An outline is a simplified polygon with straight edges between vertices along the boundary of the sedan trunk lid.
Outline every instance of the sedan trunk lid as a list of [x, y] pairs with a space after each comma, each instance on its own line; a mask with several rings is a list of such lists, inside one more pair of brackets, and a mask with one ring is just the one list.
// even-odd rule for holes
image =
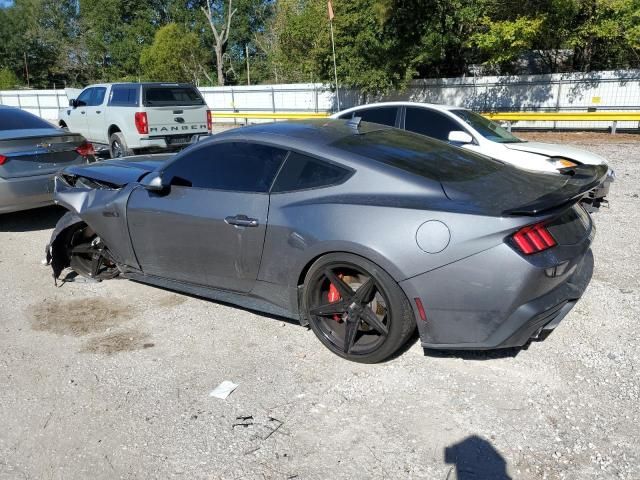
[[56, 128], [46, 129], [7, 130], [0, 132], [0, 153], [5, 159], [0, 165], [0, 177], [6, 179], [54, 173], [62, 168], [77, 163], [84, 163], [84, 158], [75, 150], [86, 141], [81, 135], [66, 132]]

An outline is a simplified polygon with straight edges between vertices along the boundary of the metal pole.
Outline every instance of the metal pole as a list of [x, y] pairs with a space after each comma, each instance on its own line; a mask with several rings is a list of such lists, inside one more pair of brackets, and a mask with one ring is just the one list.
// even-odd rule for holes
[[248, 45], [249, 44], [245, 45], [246, 67], [247, 65], [247, 85], [251, 85], [250, 80], [250, 74], [249, 55]]
[[30, 88], [30, 83], [28, 67], [26, 52], [26, 51], [22, 53], [24, 53], [25, 71], [26, 73], [27, 87]]
[[[560, 111], [561, 98], [562, 88], [562, 78], [559, 80], [557, 92], [556, 107], [556, 112]], [[557, 123], [558, 122], [554, 121], [553, 126], [553, 130], [557, 130]]]
[[336, 91], [336, 95], [338, 111], [342, 110], [341, 109], [339, 89], [338, 82], [337, 71], [336, 56], [335, 49], [334, 32], [333, 27], [332, 20], [330, 20], [330, 24], [331, 36], [333, 56], [334, 72]]
[[[231, 87], [232, 106], [233, 111], [235, 112], [237, 111], [235, 105], [235, 100], [233, 87]], [[235, 116], [234, 119], [234, 125], [238, 124], [237, 123]], [[223, 93], [224, 95], [224, 92]]]
[[275, 96], [275, 92], [273, 87], [271, 87], [271, 93], [272, 105], [272, 109], [273, 113], [276, 113], [276, 107]]
[[316, 84], [314, 83], [313, 91], [314, 95], [314, 112], [318, 113], [318, 92]]

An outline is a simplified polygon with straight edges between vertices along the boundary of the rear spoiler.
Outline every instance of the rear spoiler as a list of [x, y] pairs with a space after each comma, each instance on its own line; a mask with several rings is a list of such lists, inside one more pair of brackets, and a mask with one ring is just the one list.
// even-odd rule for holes
[[514, 208], [508, 209], [502, 212], [503, 215], [516, 215], [533, 216], [550, 210], [554, 210], [568, 205], [576, 203], [590, 191], [600, 185], [606, 178], [608, 170], [608, 165], [579, 165], [560, 170], [560, 174], [565, 175], [569, 177], [566, 183], [561, 189], [543, 196], [530, 203]]

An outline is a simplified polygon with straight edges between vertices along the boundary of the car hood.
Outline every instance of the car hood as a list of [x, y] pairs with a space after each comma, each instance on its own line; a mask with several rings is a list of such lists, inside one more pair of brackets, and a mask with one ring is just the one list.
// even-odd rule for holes
[[524, 142], [520, 143], [504, 143], [503, 145], [510, 149], [542, 155], [549, 157], [562, 157], [577, 161], [582, 164], [591, 165], [597, 165], [606, 164], [606, 160], [598, 155], [582, 150], [564, 145], [550, 144], [538, 142]]
[[160, 155], [151, 155], [132, 157], [126, 157], [121, 159], [107, 160], [89, 165], [85, 166], [74, 166], [66, 168], [62, 174], [84, 177], [118, 186], [122, 186], [132, 182], [140, 181], [144, 176], [150, 172], [160, 169], [173, 155], [171, 154], [164, 154]]

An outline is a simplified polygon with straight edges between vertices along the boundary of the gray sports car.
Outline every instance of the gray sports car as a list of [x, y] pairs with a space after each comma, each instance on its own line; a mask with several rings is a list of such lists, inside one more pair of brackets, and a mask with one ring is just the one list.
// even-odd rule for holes
[[53, 175], [64, 167], [76, 164], [84, 164], [95, 161], [93, 146], [81, 136], [59, 128], [32, 114], [17, 108], [0, 105], [0, 214], [44, 206], [53, 204]]
[[414, 134], [354, 119], [275, 123], [231, 130], [201, 142], [172, 157], [150, 156], [102, 162], [91, 166], [67, 168], [56, 180], [55, 199], [69, 210], [56, 227], [46, 251], [57, 279], [67, 266], [84, 276], [100, 279], [118, 276], [299, 320], [302, 325], [309, 325], [324, 345], [337, 354], [353, 361], [378, 362], [388, 358], [408, 340], [417, 325], [423, 347], [446, 349], [490, 349], [523, 345], [544, 330], [554, 329], [582, 295], [592, 275], [593, 261], [590, 246], [595, 232], [590, 217], [577, 202], [606, 175], [606, 166], [575, 166], [563, 175], [525, 172], [495, 160]]

